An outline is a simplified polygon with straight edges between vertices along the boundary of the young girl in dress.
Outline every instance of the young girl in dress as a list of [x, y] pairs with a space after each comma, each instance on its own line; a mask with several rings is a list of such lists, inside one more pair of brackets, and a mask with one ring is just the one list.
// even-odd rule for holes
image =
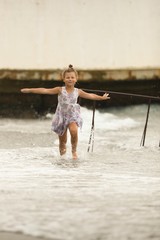
[[77, 159], [78, 158], [77, 154], [78, 132], [78, 127], [82, 128], [82, 119], [80, 113], [80, 106], [77, 102], [78, 97], [94, 100], [106, 100], [110, 98], [106, 93], [102, 96], [92, 93], [88, 93], [82, 90], [75, 87], [78, 77], [78, 72], [74, 69], [72, 65], [69, 65], [68, 69], [64, 70], [62, 74], [62, 78], [65, 86], [61, 87], [56, 87], [48, 89], [44, 88], [27, 88], [21, 89], [22, 94], [23, 93], [48, 94], [58, 94], [58, 104], [53, 118], [52, 125], [52, 130], [58, 134], [59, 140], [59, 151], [61, 156], [65, 154], [66, 152], [67, 134], [67, 130], [69, 130], [71, 136], [71, 140], [72, 158]]

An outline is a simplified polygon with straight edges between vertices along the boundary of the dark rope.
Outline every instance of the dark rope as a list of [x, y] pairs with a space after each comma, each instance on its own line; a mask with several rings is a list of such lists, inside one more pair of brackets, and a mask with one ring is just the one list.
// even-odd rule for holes
[[159, 97], [147, 95], [136, 94], [126, 93], [120, 92], [108, 91], [100, 90], [86, 89], [81, 89], [88, 92], [97, 92], [101, 93], [99, 92], [104, 93], [109, 93], [117, 95], [131, 96], [134, 97], [146, 98], [160, 100], [160, 97], [158, 96]]

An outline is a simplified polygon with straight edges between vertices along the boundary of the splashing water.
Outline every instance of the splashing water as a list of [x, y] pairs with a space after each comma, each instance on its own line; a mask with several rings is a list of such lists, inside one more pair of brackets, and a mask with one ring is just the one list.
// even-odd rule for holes
[[0, 209], [1, 214], [0, 223], [0, 230], [5, 231], [22, 232], [31, 235], [44, 237], [53, 239], [78, 240], [100, 240], [151, 239], [160, 239], [159, 225], [160, 219], [160, 172], [159, 151], [160, 129], [159, 125], [160, 113], [160, 105], [153, 105], [151, 108], [146, 139], [145, 147], [140, 147], [140, 143], [143, 131], [147, 110], [147, 106], [142, 105], [116, 109], [111, 109], [95, 112], [94, 153], [87, 153], [88, 142], [90, 133], [92, 117], [92, 111], [84, 108], [81, 109], [84, 122], [82, 131], [79, 131], [79, 144], [78, 146], [79, 158], [78, 162], [70, 159], [70, 140], [68, 134], [68, 152], [65, 159], [60, 159], [58, 151], [58, 144], [57, 137], [50, 130], [52, 114], [48, 114], [45, 119], [30, 120], [4, 119], [0, 120]]

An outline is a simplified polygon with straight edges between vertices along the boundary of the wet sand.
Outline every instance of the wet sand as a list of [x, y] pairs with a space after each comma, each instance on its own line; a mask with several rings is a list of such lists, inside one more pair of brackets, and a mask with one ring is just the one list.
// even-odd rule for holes
[[[0, 135], [1, 135], [0, 142], [0, 149], [7, 149], [24, 148], [29, 147], [27, 148], [38, 147], [53, 147], [53, 142], [57, 139], [58, 139], [57, 135], [52, 132], [51, 129], [51, 120], [23, 120], [1, 119], [0, 124]], [[16, 129], [13, 123], [13, 124], [11, 123], [15, 121], [16, 123]], [[41, 133], [42, 134], [38, 134], [41, 129], [43, 129]], [[34, 129], [32, 130], [33, 126], [34, 124]], [[7, 127], [2, 127], [6, 125]]]
[[[44, 240], [44, 238], [35, 237], [29, 236], [23, 234], [17, 233], [1, 232], [0, 233], [0, 240]], [[45, 240], [47, 240], [46, 237]]]

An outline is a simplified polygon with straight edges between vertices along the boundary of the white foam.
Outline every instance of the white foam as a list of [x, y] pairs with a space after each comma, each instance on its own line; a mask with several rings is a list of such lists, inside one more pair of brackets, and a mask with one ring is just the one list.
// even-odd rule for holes
[[[113, 130], [124, 129], [122, 128], [129, 129], [138, 126], [139, 123], [135, 120], [131, 118], [126, 116], [124, 117], [119, 117], [114, 114], [105, 112], [101, 112], [97, 110], [95, 112], [95, 128], [106, 131], [104, 130]], [[86, 130], [91, 126], [92, 120], [92, 110], [88, 110], [84, 108], [82, 110], [83, 121], [84, 120], [83, 128]]]
[[[121, 219], [126, 211], [125, 221], [130, 221], [132, 216], [133, 226], [137, 226], [137, 217], [139, 217], [139, 210], [142, 210], [143, 224], [146, 220], [147, 229], [152, 230], [153, 219], [160, 219], [156, 216], [160, 213], [155, 210], [159, 203], [160, 176], [159, 165], [159, 119], [157, 119], [158, 112], [153, 110], [154, 124], [154, 129], [149, 125], [150, 130], [146, 140], [146, 148], [139, 147], [142, 132], [144, 127], [146, 106], [139, 107], [127, 108], [119, 110], [114, 109], [109, 112], [104, 112], [96, 111], [95, 118], [95, 132], [94, 153], [87, 153], [87, 147], [89, 137], [92, 118], [92, 111], [84, 108], [81, 109], [84, 121], [83, 131], [79, 133], [79, 142], [78, 151], [80, 159], [76, 161], [71, 160], [70, 142], [68, 139], [68, 151], [65, 159], [60, 159], [58, 149], [58, 138], [53, 142], [53, 146], [45, 147], [51, 140], [47, 133], [44, 140], [46, 144], [37, 145], [28, 147], [22, 147], [22, 144], [15, 148], [17, 139], [13, 135], [9, 135], [9, 132], [22, 133], [21, 141], [26, 141], [25, 145], [30, 144], [31, 140], [34, 142], [34, 134], [29, 134], [30, 138], [25, 138], [25, 133], [37, 133], [36, 139], [40, 139], [44, 137], [44, 133], [50, 132], [51, 118], [51, 114], [47, 119], [33, 120], [0, 119], [0, 130], [1, 142], [6, 140], [5, 132], [13, 143], [13, 147], [7, 148], [0, 149], [0, 210], [1, 214], [0, 221], [0, 230], [23, 232], [35, 236], [40, 236], [53, 239], [79, 240], [86, 239], [92, 239], [98, 234], [96, 239], [100, 238], [103, 231], [105, 237], [113, 226], [117, 229], [123, 222]], [[126, 233], [126, 229], [124, 225], [123, 231]], [[128, 204], [124, 210], [125, 203]], [[121, 222], [118, 222], [118, 215]], [[155, 220], [154, 225], [158, 223]]]

